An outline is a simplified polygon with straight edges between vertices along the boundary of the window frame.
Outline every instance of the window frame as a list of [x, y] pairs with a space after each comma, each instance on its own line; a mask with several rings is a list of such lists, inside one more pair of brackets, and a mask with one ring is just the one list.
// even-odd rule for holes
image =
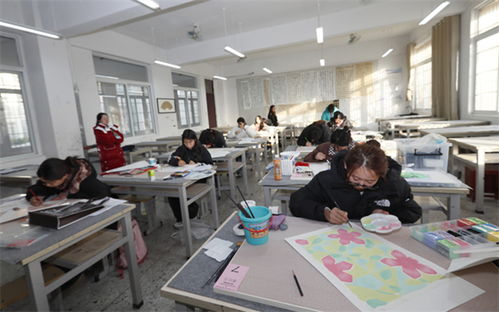
[[0, 35], [14, 40], [19, 61], [19, 66], [6, 65], [0, 64], [0, 71], [18, 74], [19, 78], [23, 102], [30, 141], [32, 147], [30, 152], [9, 156], [1, 157], [3, 163], [7, 164], [14, 161], [18, 161], [28, 159], [33, 159], [33, 157], [39, 157], [40, 147], [39, 146], [40, 139], [38, 133], [39, 132], [34, 130], [39, 128], [35, 117], [34, 116], [34, 111], [35, 111], [30, 90], [30, 85], [27, 76], [28, 71], [26, 67], [26, 63], [24, 57], [24, 53], [21, 35], [0, 31]]
[[[411, 78], [413, 84], [412, 88], [413, 92], [412, 105], [413, 111], [424, 114], [429, 113], [427, 114], [432, 114], [432, 105], [428, 108], [417, 107], [418, 95], [417, 89], [418, 91], [417, 82], [418, 80], [417, 69], [420, 68], [429, 63], [432, 63], [432, 58], [431, 53], [429, 57], [415, 64], [411, 64], [410, 69], [410, 74], [413, 74], [413, 78]], [[414, 47], [415, 50], [419, 47], [429, 43], [431, 48], [431, 37], [422, 41]], [[433, 81], [431, 81], [430, 86], [430, 94], [431, 96], [431, 88]], [[432, 101], [432, 97], [430, 96], [430, 105]], [[429, 74], [431, 75], [432, 70]], [[433, 66], [433, 64], [430, 65]]]
[[[202, 123], [200, 102], [201, 98], [200, 90], [197, 88], [174, 87], [174, 96], [176, 108], [176, 112], [178, 125], [178, 129], [185, 129], [200, 126]], [[184, 108], [187, 113], [188, 111], [187, 118], [187, 125], [183, 125], [181, 121], [178, 92], [176, 92], [180, 90], [186, 92], [186, 96], [184, 99], [186, 103]], [[192, 119], [194, 115], [194, 110], [193, 99], [191, 95], [188, 99], [187, 95], [191, 92], [197, 92], [198, 98], [197, 96], [197, 101], [198, 115], [199, 119], [198, 122], [193, 122]]]
[[[499, 33], [499, 25], [496, 26], [487, 30], [482, 33], [478, 33], [479, 11], [484, 7], [494, 2], [492, 1], [487, 1], [474, 8], [471, 15], [470, 32], [470, 66], [469, 103], [470, 103], [469, 110], [472, 115], [476, 115], [499, 116], [499, 87], [496, 96], [496, 110], [476, 110], [475, 99], [476, 101], [476, 83], [477, 47], [477, 43], [482, 40]], [[497, 74], [499, 83], [499, 68]]]
[[[155, 113], [155, 108], [152, 104], [153, 100], [152, 87], [150, 83], [121, 79], [115, 79], [100, 77], [96, 77], [96, 84], [100, 83], [123, 84], [125, 87], [125, 91], [126, 107], [128, 111], [127, 115], [130, 133], [126, 136], [131, 138], [134, 137], [138, 137], [148, 135], [157, 134], [157, 125]], [[149, 106], [150, 111], [151, 115], [152, 131], [151, 133], [136, 133], [134, 126], [132, 123], [131, 112], [132, 112], [129, 91], [129, 85], [133, 85], [148, 88]], [[102, 102], [99, 102], [100, 109], [102, 109]], [[99, 101], [102, 95], [98, 93]], [[121, 127], [123, 125], [118, 125]], [[124, 135], [126, 133], [123, 131]]]

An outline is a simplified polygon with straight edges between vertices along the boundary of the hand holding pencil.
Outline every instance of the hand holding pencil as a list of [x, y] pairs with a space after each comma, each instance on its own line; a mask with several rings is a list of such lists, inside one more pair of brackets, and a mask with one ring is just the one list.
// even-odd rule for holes
[[36, 206], [41, 206], [39, 205], [43, 204], [43, 198], [39, 196], [37, 196], [33, 190], [29, 189], [28, 190], [29, 192], [32, 196], [29, 201], [31, 205]]

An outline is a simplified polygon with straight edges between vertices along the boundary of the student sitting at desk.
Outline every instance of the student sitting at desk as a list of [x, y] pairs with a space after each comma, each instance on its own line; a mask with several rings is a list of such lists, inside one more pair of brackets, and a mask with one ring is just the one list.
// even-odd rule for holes
[[320, 120], [314, 122], [308, 126], [304, 128], [297, 141], [297, 145], [302, 146], [311, 146], [321, 144], [329, 141], [331, 137], [331, 131], [325, 120]]
[[211, 147], [219, 148], [226, 147], [226, 142], [224, 137], [222, 133], [214, 129], [206, 129], [202, 131], [200, 135], [199, 140], [206, 148], [213, 148]]
[[[195, 164], [200, 163], [209, 164], [213, 164], [213, 161], [209, 152], [198, 140], [195, 132], [190, 129], [185, 129], [182, 135], [182, 145], [170, 156], [169, 165], [182, 167], [188, 164]], [[178, 198], [167, 197], [176, 221], [173, 227], [178, 228], [182, 227], [182, 217], [180, 207], [180, 202]], [[188, 206], [190, 220], [197, 216], [199, 208], [196, 202]]]
[[351, 129], [352, 128], [352, 124], [351, 123], [343, 113], [339, 111], [336, 111], [333, 115], [333, 119], [332, 117], [330, 124], [332, 132], [333, 131], [337, 129], [341, 129], [347, 127]]
[[232, 128], [228, 133], [227, 136], [230, 139], [241, 139], [251, 137], [255, 137], [257, 132], [253, 130], [250, 126], [246, 125], [245, 119], [243, 117], [239, 117], [237, 120], [237, 127]]
[[97, 179], [96, 171], [89, 161], [75, 157], [68, 157], [64, 160], [56, 158], [49, 158], [42, 162], [37, 171], [37, 175], [39, 179], [35, 184], [28, 187], [26, 198], [33, 206], [40, 206], [47, 197], [54, 195], [54, 199], [77, 198], [101, 198], [110, 195], [110, 187]]
[[334, 100], [333, 103], [330, 104], [326, 107], [321, 116], [321, 120], [328, 122], [333, 118], [333, 114], [337, 111], [339, 111], [339, 100]]
[[355, 144], [352, 140], [350, 130], [346, 127], [342, 129], [338, 129], [332, 133], [331, 137], [330, 142], [323, 143], [319, 145], [310, 153], [304, 158], [304, 162], [323, 162], [327, 161], [330, 162], [335, 155], [340, 151], [349, 149], [354, 148]]
[[[254, 124], [249, 127], [254, 131], [247, 133], [254, 138], [255, 136], [265, 138], [270, 136], [269, 128], [265, 122], [265, 121], [266, 120], [259, 115], [255, 117], [255, 121]], [[255, 135], [252, 136], [253, 132]]]
[[292, 194], [290, 202], [290, 209], [294, 216], [323, 221], [327, 221], [333, 224], [342, 224], [351, 219], [359, 219], [372, 213], [379, 213], [396, 215], [402, 223], [413, 223], [421, 217], [422, 211], [420, 206], [414, 201], [409, 184], [400, 176], [401, 166], [395, 162], [389, 162], [384, 152], [379, 148], [371, 144], [357, 145], [349, 151], [342, 151], [334, 157], [331, 170], [321, 172], [312, 179], [309, 184]]

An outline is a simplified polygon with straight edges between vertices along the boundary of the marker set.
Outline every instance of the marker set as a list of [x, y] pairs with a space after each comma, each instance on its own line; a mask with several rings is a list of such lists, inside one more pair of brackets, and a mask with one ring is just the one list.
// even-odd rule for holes
[[499, 242], [499, 227], [474, 217], [460, 219], [419, 225], [411, 227], [411, 236], [431, 248], [451, 259], [470, 256], [471, 253], [491, 247], [496, 247]]

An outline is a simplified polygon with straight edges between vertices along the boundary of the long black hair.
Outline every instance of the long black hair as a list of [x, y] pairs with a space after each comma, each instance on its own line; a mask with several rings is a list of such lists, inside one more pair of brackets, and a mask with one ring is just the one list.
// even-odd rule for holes
[[57, 158], [49, 158], [42, 162], [37, 171], [37, 177], [50, 181], [61, 179], [65, 174], [69, 174], [73, 172], [74, 168], [80, 167], [77, 161], [77, 157], [68, 157], [64, 160]]
[[186, 139], [195, 141], [195, 144], [192, 150], [198, 149], [201, 145], [200, 146], [199, 141], [195, 132], [196, 131], [194, 131], [190, 129], [186, 129], [182, 134], [182, 144], [184, 144], [184, 140]]
[[274, 109], [275, 105], [271, 105], [269, 109], [268, 116], [275, 115], [275, 113], [273, 111], [273, 107]]
[[108, 116], [108, 114], [104, 112], [101, 112], [97, 114], [96, 119], [96, 127], [100, 122], [101, 118], [104, 116]]

